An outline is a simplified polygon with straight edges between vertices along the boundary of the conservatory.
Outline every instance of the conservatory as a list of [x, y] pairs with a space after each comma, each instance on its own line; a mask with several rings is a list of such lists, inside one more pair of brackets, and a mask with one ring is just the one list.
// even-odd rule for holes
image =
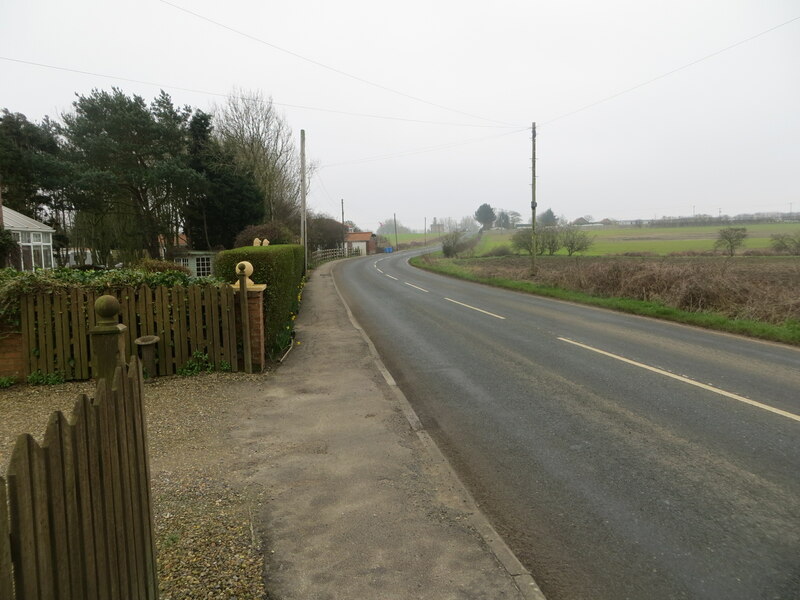
[[54, 229], [7, 207], [2, 207], [3, 227], [10, 232], [13, 238], [18, 244], [20, 249], [19, 256], [9, 260], [11, 266], [19, 270], [31, 271], [37, 268], [53, 268], [53, 247], [52, 238]]

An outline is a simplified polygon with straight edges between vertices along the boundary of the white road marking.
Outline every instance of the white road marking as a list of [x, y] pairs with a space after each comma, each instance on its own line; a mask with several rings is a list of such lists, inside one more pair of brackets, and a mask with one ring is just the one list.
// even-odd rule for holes
[[494, 317], [498, 319], [504, 320], [507, 318], [487, 311], [464, 303], [454, 300], [450, 298], [446, 298], [444, 299], [451, 302], [465, 307], [488, 315]]
[[397, 281], [399, 279], [391, 275], [387, 274], [386, 275], [386, 276], [392, 279]]
[[384, 273], [380, 268], [376, 267], [377, 271], [382, 274]]
[[403, 282], [407, 285], [423, 292], [428, 293], [429, 293], [429, 291], [420, 287], [415, 285], [408, 282]]
[[574, 345], [650, 371], [718, 394], [738, 401], [779, 415], [800, 422], [800, 416], [747, 398], [721, 389], [708, 384], [701, 383], [683, 376], [674, 374], [664, 370], [631, 360], [618, 355], [601, 350], [563, 337], [557, 339]]

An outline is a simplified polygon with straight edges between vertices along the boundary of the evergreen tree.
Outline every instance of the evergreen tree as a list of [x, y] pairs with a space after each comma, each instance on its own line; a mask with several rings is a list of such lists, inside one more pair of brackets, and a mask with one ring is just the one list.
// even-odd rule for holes
[[496, 218], [494, 209], [488, 204], [484, 202], [477, 210], [474, 216], [476, 221], [480, 222], [483, 230], [490, 229]]
[[189, 165], [203, 177], [203, 183], [196, 192], [187, 199], [184, 215], [184, 226], [190, 245], [193, 249], [232, 248], [237, 234], [249, 225], [260, 223], [264, 214], [264, 207], [259, 189], [250, 175], [237, 173], [232, 155], [224, 150], [212, 136], [212, 115], [197, 110], [189, 123], [190, 138], [189, 155]]

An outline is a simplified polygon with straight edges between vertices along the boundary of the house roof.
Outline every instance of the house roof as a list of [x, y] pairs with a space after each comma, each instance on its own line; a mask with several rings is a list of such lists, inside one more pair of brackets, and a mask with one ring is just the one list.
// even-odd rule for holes
[[346, 234], [346, 238], [345, 238], [347, 242], [362, 242], [369, 241], [372, 237], [372, 232], [361, 232], [357, 233], [350, 233]]
[[10, 230], [22, 231], [45, 232], [54, 233], [54, 229], [44, 224], [5, 206], [2, 207], [4, 228]]

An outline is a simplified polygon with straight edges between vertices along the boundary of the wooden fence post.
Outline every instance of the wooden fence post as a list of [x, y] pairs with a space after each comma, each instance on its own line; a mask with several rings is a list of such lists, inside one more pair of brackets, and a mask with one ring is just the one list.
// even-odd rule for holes
[[120, 304], [116, 297], [109, 295], [103, 295], [97, 299], [94, 305], [96, 316], [96, 325], [90, 330], [91, 338], [93, 374], [96, 380], [105, 379], [110, 390], [113, 384], [115, 370], [124, 360], [125, 347], [124, 334], [127, 327], [119, 322]]

